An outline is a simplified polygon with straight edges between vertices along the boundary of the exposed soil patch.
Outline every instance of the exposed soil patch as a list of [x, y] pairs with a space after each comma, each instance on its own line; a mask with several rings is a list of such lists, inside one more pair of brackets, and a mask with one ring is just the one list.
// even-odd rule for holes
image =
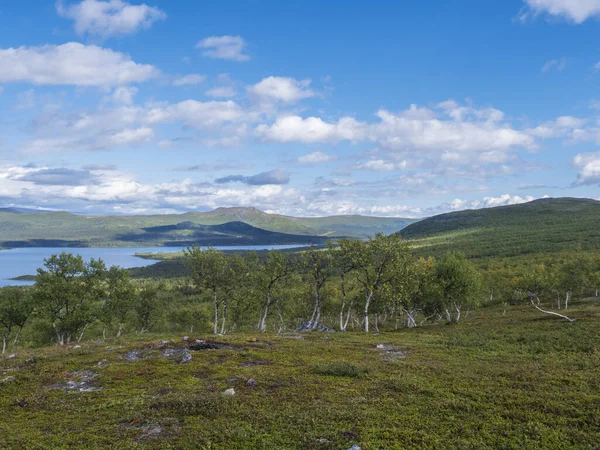
[[193, 351], [212, 350], [232, 350], [239, 349], [241, 347], [225, 343], [213, 342], [196, 342], [188, 345], [188, 349]]
[[393, 344], [377, 344], [375, 350], [379, 351], [383, 354], [386, 359], [391, 360], [398, 360], [406, 358], [410, 353], [408, 350], [396, 349]]
[[271, 364], [272, 363], [268, 360], [250, 360], [252, 361], [247, 361], [239, 364], [241, 365], [238, 366], [245, 368], [249, 368], [258, 366], [262, 366]]

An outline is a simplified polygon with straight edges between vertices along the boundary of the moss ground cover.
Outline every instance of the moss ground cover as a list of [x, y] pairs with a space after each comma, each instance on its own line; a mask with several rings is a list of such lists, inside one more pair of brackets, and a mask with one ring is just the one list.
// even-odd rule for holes
[[[510, 307], [505, 316], [502, 309], [487, 307], [470, 312], [465, 322], [452, 326], [435, 325], [378, 334], [349, 333], [271, 334], [235, 334], [221, 337], [195, 336], [184, 342], [181, 335], [136, 335], [116, 340], [83, 343], [80, 347], [50, 347], [17, 353], [15, 358], [0, 360], [0, 448], [89, 448], [346, 449], [356, 444], [365, 449], [424, 448], [597, 448], [600, 432], [600, 304], [580, 302], [569, 311], [578, 321], [571, 323], [544, 316], [526, 307]], [[223, 348], [190, 350], [192, 361], [181, 363], [177, 351], [198, 339], [226, 344]], [[236, 393], [228, 397], [222, 393], [232, 387]]]

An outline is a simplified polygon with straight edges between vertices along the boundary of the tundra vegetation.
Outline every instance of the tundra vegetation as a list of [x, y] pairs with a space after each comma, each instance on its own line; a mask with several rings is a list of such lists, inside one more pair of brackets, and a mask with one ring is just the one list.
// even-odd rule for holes
[[[368, 448], [414, 447], [509, 448], [595, 448], [600, 427], [598, 316], [600, 257], [594, 250], [567, 250], [541, 255], [494, 259], [469, 257], [452, 249], [431, 256], [400, 236], [379, 234], [365, 241], [347, 239], [294, 252], [228, 253], [190, 246], [178, 261], [185, 269], [185, 277], [132, 278], [129, 271], [65, 253], [46, 259], [32, 287], [0, 289], [0, 330], [5, 358], [0, 363], [0, 409], [5, 413], [0, 432], [8, 446], [65, 448], [75, 445], [87, 447], [194, 448], [349, 448], [355, 444]], [[301, 333], [296, 330], [334, 330], [338, 333]]]

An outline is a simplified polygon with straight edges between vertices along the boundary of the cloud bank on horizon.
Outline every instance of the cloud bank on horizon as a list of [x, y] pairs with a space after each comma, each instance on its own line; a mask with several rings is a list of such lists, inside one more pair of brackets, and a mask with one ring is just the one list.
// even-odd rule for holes
[[326, 29], [318, 18], [337, 17], [335, 5], [306, 4], [252, 7], [233, 0], [222, 10], [179, 4], [156, 4], [119, 0], [60, 1], [36, 11], [19, 5], [2, 6], [0, 21], [6, 36], [0, 46], [0, 206], [37, 207], [91, 213], [170, 213], [230, 206], [252, 206], [269, 212], [302, 216], [344, 214], [420, 217], [447, 211], [522, 203], [546, 196], [600, 197], [600, 108], [594, 95], [600, 64], [588, 35], [600, 27], [600, 0], [512, 0], [495, 6], [466, 1], [463, 10], [446, 9], [445, 20], [428, 17], [427, 7], [349, 5], [342, 20], [332, 21]]

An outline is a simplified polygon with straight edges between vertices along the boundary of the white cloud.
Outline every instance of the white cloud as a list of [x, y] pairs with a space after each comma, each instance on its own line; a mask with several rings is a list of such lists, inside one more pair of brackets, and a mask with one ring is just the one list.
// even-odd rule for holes
[[341, 118], [337, 123], [328, 123], [319, 118], [315, 117], [304, 118], [297, 116], [287, 116], [278, 118], [272, 125], [261, 124], [256, 129], [258, 136], [267, 141], [289, 142], [298, 141], [305, 143], [334, 142], [345, 140], [353, 141], [357, 140], [361, 140], [365, 138], [364, 125], [350, 117]]
[[396, 163], [379, 159], [380, 160], [370, 160], [364, 163], [357, 164], [356, 168], [359, 169], [369, 170], [376, 171], [386, 171], [401, 170], [407, 168], [407, 162], [403, 161], [399, 163]]
[[243, 120], [247, 120], [251, 117], [245, 110], [236, 103], [230, 100], [221, 102], [215, 101], [205, 102], [201, 102], [194, 100], [187, 100], [179, 103], [152, 108], [147, 111], [144, 121], [150, 125], [180, 121], [189, 126], [196, 128], [205, 128], [210, 126], [219, 125], [226, 122], [234, 122]]
[[111, 100], [116, 104], [125, 105], [132, 105], [134, 98], [138, 91], [137, 87], [122, 86], [116, 88], [113, 92], [111, 96]]
[[578, 177], [574, 185], [591, 185], [596, 184], [600, 185], [600, 152], [595, 153], [582, 153], [575, 156], [573, 163], [579, 170]]
[[572, 116], [561, 116], [552, 121], [547, 122], [532, 129], [527, 130], [528, 133], [533, 136], [546, 139], [547, 138], [572, 137], [578, 133], [586, 124], [589, 120], [574, 117]]
[[148, 28], [157, 21], [166, 19], [166, 14], [158, 8], [149, 6], [145, 4], [135, 5], [119, 0], [109, 0], [105, 1], [93, 0], [85, 0], [80, 3], [66, 6], [61, 0], [57, 4], [57, 11], [60, 16], [74, 20], [76, 32], [80, 34], [90, 34], [104, 37], [134, 33], [143, 28]]
[[175, 86], [179, 86], [196, 85], [201, 83], [205, 81], [206, 77], [206, 76], [198, 74], [192, 74], [178, 78], [173, 81], [173, 85]]
[[217, 98], [227, 98], [234, 97], [237, 93], [233, 87], [226, 86], [224, 87], [215, 87], [210, 89], [205, 92], [205, 95], [210, 97]]
[[563, 58], [559, 59], [553, 59], [546, 62], [541, 69], [542, 72], [547, 72], [551, 70], [562, 71], [566, 68], [567, 64], [567, 60], [566, 58]]
[[600, 14], [600, 0], [525, 0], [526, 6], [519, 16], [522, 21], [526, 20], [531, 16], [535, 16], [544, 13], [553, 16], [561, 17], [569, 21], [579, 24], [592, 17], [598, 17]]
[[60, 45], [46, 45], [39, 47], [25, 47], [0, 49], [0, 82], [27, 82], [39, 85], [66, 85], [89, 86], [114, 86], [146, 81], [158, 75], [159, 71], [151, 65], [134, 63], [128, 55], [93, 45], [88, 46], [74, 42]]
[[336, 158], [335, 156], [326, 154], [326, 153], [318, 151], [304, 155], [298, 158], [298, 162], [306, 164], [312, 164], [323, 163], [335, 160]]
[[280, 101], [286, 103], [294, 103], [302, 99], [315, 96], [315, 93], [308, 88], [312, 80], [297, 80], [293, 78], [285, 77], [279, 77], [271, 76], [261, 80], [258, 84], [246, 87], [249, 94], [255, 96], [264, 101]]
[[198, 48], [205, 49], [203, 55], [211, 58], [231, 60], [241, 62], [250, 60], [250, 57], [243, 52], [247, 44], [242, 37], [225, 35], [226, 36], [214, 36], [206, 38], [198, 42], [196, 46]]

